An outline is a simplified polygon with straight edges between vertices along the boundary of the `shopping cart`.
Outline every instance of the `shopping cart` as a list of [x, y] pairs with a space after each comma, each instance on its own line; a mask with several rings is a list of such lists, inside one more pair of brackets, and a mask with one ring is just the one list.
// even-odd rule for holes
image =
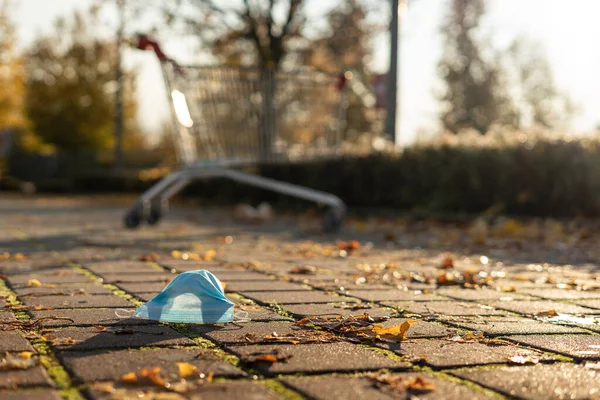
[[335, 195], [239, 171], [244, 167], [269, 163], [294, 163], [323, 158], [338, 157], [341, 153], [342, 134], [346, 115], [344, 91], [346, 75], [336, 76], [314, 71], [287, 72], [217, 66], [180, 66], [165, 56], [156, 43], [141, 35], [137, 47], [141, 49], [152, 49], [159, 59], [172, 110], [173, 139], [180, 169], [169, 174], [141, 195], [124, 217], [124, 225], [129, 228], [138, 227], [143, 221], [153, 226], [167, 212], [169, 199], [195, 180], [211, 178], [223, 178], [317, 203], [326, 207], [323, 222], [323, 231], [335, 231], [340, 228], [346, 208], [342, 200]]

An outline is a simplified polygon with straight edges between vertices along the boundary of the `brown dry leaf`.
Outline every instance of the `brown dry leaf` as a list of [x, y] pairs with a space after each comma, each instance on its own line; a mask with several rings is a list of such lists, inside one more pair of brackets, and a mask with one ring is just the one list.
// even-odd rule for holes
[[92, 326], [100, 331], [107, 331], [106, 327], [99, 325], [92, 325]]
[[343, 241], [338, 241], [337, 244], [336, 244], [339, 250], [344, 250], [348, 252], [351, 252], [360, 248], [360, 243], [356, 240], [352, 240], [347, 242]]
[[317, 268], [312, 266], [297, 266], [288, 272], [291, 274], [310, 275], [315, 275], [317, 271]]
[[27, 281], [26, 287], [30, 288], [34, 288], [41, 287], [42, 285], [42, 284], [39, 280], [35, 279], [31, 279]]
[[203, 258], [204, 261], [213, 261], [217, 254], [215, 250], [211, 249], [204, 253]]
[[401, 375], [393, 375], [389, 373], [380, 373], [378, 374], [371, 374], [367, 375], [367, 378], [373, 381], [375, 386], [382, 387], [388, 387], [396, 392], [403, 393], [407, 392], [412, 393], [427, 393], [435, 390], [435, 386], [424, 378], [420, 376], [417, 376], [409, 378], [404, 377]]
[[379, 337], [401, 341], [406, 340], [406, 335], [409, 329], [414, 323], [418, 322], [418, 320], [408, 320], [400, 325], [393, 326], [388, 328], [384, 328], [381, 324], [375, 324], [371, 330], [373, 333]]
[[528, 355], [524, 355], [518, 354], [509, 358], [509, 361], [514, 364], [524, 365], [529, 364], [538, 364], [540, 360], [536, 358]]
[[180, 378], [185, 378], [192, 375], [199, 375], [197, 368], [193, 365], [185, 362], [179, 362], [175, 363], [177, 364], [179, 371]]
[[140, 378], [145, 378], [154, 384], [158, 386], [164, 387], [166, 385], [166, 381], [160, 376], [161, 368], [157, 367], [153, 368], [145, 368], [141, 370], [138, 374], [139, 379]]
[[558, 315], [558, 313], [553, 309], [545, 311], [544, 311], [534, 314], [538, 317], [553, 317]]
[[429, 382], [420, 376], [415, 376], [409, 380], [406, 384], [407, 390], [414, 392], [421, 392], [421, 393], [434, 391], [437, 388], [433, 384]]
[[21, 261], [26, 259], [26, 256], [24, 254], [20, 253], [17, 253], [15, 254], [11, 257], [15, 260]]
[[449, 255], [450, 256], [446, 256], [442, 261], [439, 268], [446, 269], [454, 268], [454, 257]]
[[125, 383], [136, 383], [137, 381], [137, 376], [135, 372], [130, 372], [121, 376], [121, 381]]
[[250, 362], [260, 362], [271, 363], [271, 364], [279, 362], [286, 361], [294, 356], [292, 355], [285, 355], [279, 354], [279, 350], [274, 350], [273, 352], [267, 353], [253, 353], [249, 359]]
[[139, 257], [139, 261], [156, 261], [160, 260], [160, 256], [159, 254], [155, 252], [150, 252], [152, 253], [142, 255]]

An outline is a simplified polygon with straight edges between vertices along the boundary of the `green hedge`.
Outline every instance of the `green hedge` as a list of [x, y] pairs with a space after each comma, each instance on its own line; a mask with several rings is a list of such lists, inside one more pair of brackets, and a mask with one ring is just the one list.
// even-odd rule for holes
[[[260, 167], [260, 173], [265, 176], [334, 193], [342, 198], [350, 208], [393, 209], [415, 212], [451, 214], [476, 214], [492, 209], [505, 214], [552, 217], [600, 217], [600, 150], [597, 142], [567, 141], [560, 140], [519, 143], [502, 146], [478, 146], [434, 145], [409, 148], [401, 154], [381, 154], [291, 165], [267, 165]], [[307, 206], [302, 202], [220, 179], [195, 184], [186, 189], [184, 195], [201, 197], [206, 201], [223, 204], [271, 202], [275, 206], [293, 208]], [[79, 177], [73, 188], [78, 191], [141, 191], [153, 182], [111, 177]]]

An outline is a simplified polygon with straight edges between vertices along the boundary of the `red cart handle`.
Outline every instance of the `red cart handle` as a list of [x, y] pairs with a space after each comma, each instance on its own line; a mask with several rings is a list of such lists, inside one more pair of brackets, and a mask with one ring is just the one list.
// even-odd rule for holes
[[166, 62], [170, 63], [174, 66], [175, 70], [179, 72], [183, 72], [182, 68], [172, 59], [167, 56], [162, 50], [157, 42], [151, 39], [145, 34], [138, 34], [136, 48], [142, 50], [152, 50], [161, 62]]

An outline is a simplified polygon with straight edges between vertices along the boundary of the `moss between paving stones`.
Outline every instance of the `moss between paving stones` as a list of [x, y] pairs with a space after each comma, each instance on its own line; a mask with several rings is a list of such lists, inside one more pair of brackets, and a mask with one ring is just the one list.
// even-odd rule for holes
[[[430, 374], [431, 375], [443, 380], [455, 383], [468, 388], [476, 392], [484, 394], [488, 396], [493, 399], [504, 399], [506, 397], [489, 389], [467, 380], [460, 379], [460, 378], [443, 373], [444, 372], [434, 371], [427, 367], [422, 367], [421, 370]], [[418, 366], [415, 370], [419, 369]]]
[[268, 379], [264, 380], [260, 380], [256, 382], [264, 386], [274, 392], [278, 393], [287, 400], [305, 400], [306, 398], [300, 394], [292, 390], [287, 387], [282, 383], [275, 379]]
[[366, 349], [383, 355], [392, 360], [402, 362], [409, 364], [410, 364], [407, 360], [406, 362], [406, 357], [398, 355], [392, 351], [377, 347], [370, 346], [370, 345], [369, 345], [362, 344], [358, 345]]
[[[128, 301], [138, 308], [140, 306], [145, 303], [132, 295], [124, 291], [118, 287], [112, 284], [107, 283], [103, 283], [102, 286], [111, 291], [112, 294], [124, 300]], [[72, 268], [80, 272], [89, 278], [94, 281], [103, 281], [103, 278], [89, 270], [78, 264], [74, 263], [68, 263]]]

